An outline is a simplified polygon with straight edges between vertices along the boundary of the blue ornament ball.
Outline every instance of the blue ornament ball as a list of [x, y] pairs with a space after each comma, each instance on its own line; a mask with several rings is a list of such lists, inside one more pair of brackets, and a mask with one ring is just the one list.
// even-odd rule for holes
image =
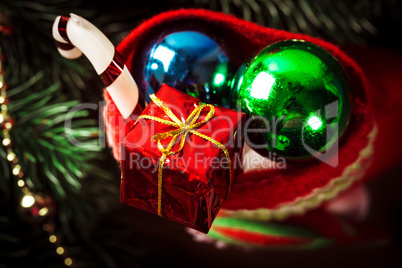
[[230, 62], [227, 54], [215, 40], [203, 33], [195, 31], [178, 31], [167, 34], [162, 34], [151, 47], [145, 59], [144, 78], [145, 93], [143, 97], [149, 102], [149, 94], [157, 92], [162, 84], [164, 83], [199, 99], [203, 102], [228, 107], [229, 105], [229, 96], [231, 81], [235, 72], [235, 68]]

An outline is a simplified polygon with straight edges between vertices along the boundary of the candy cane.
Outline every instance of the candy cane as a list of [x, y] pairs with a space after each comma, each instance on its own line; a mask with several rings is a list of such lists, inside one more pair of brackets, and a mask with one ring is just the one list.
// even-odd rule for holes
[[137, 85], [125, 65], [123, 60], [113, 45], [103, 33], [92, 24], [83, 18], [72, 13], [68, 16], [59, 16], [55, 19], [52, 30], [53, 37], [55, 40], [58, 50], [63, 57], [70, 59], [74, 59], [79, 57], [83, 54], [87, 57], [104, 83], [108, 92], [125, 120], [128, 118], [136, 107], [138, 103], [139, 94]]

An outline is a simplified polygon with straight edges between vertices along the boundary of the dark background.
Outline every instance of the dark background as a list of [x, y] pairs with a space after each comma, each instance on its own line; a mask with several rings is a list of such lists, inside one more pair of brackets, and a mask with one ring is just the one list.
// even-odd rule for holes
[[[96, 176], [84, 180], [80, 191], [62, 200], [44, 186], [44, 190], [58, 202], [58, 210], [55, 222], [72, 258], [76, 261], [78, 267], [302, 267], [401, 267], [402, 219], [402, 163], [400, 155], [402, 133], [399, 120], [380, 126], [392, 134], [391, 146], [381, 147], [373, 166], [373, 175], [368, 178], [367, 186], [371, 196], [371, 210], [364, 223], [387, 232], [389, 243], [376, 246], [355, 245], [311, 251], [272, 250], [257, 248], [243, 248], [231, 245], [220, 250], [213, 244], [194, 241], [192, 236], [181, 226], [118, 202], [120, 177], [119, 170], [108, 149], [103, 152], [103, 161], [98, 165], [115, 179], [107, 182], [107, 189], [100, 187]], [[165, 0], [107, 1], [55, 0], [27, 1], [1, 0], [0, 5], [0, 15], [9, 18], [7, 23], [22, 33], [21, 38], [33, 37], [24, 43], [29, 52], [20, 64], [30, 70], [38, 69], [53, 61], [63, 61], [56, 56], [52, 58], [39, 56], [40, 52], [28, 49], [42, 45], [49, 50], [55, 50], [50, 29], [54, 16], [72, 12], [82, 15], [92, 22], [116, 44], [144, 20], [166, 10], [195, 7], [227, 12], [269, 27], [304, 33], [325, 39], [338, 45], [361, 65], [374, 92], [387, 94], [383, 102], [373, 101], [372, 108], [378, 119], [385, 117], [385, 112], [400, 113], [400, 107], [395, 107], [398, 100], [393, 99], [402, 88], [402, 48], [398, 39], [402, 28], [401, 6], [400, 1], [297, 1], [263, 0], [179, 1]], [[0, 268], [33, 265], [41, 267], [63, 267], [62, 259], [56, 255], [45, 234], [38, 225], [25, 222], [18, 218], [15, 202], [5, 199], [0, 190]], [[87, 78], [86, 91], [61, 92], [71, 99], [96, 102], [101, 99], [102, 86], [85, 59], [79, 59], [76, 64], [83, 66], [86, 71], [76, 71]], [[391, 102], [392, 109], [380, 112], [387, 106], [387, 100]], [[81, 211], [80, 218], [72, 212]], [[37, 58], [41, 64], [33, 63]]]

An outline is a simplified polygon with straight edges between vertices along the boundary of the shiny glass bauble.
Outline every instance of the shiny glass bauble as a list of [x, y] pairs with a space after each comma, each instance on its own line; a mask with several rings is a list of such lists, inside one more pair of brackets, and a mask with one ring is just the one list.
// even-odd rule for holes
[[272, 152], [289, 159], [307, 159], [330, 148], [344, 132], [350, 119], [352, 108], [349, 85], [345, 72], [340, 64], [329, 52], [317, 45], [301, 40], [286, 40], [269, 45], [239, 68], [232, 84], [231, 96], [233, 109], [239, 108], [249, 115], [249, 120], [246, 124], [245, 140], [249, 146], [264, 156], [269, 157]]
[[234, 72], [233, 68], [226, 54], [216, 41], [203, 33], [195, 31], [178, 31], [166, 35], [162, 34], [152, 46], [145, 63], [144, 76], [146, 91], [144, 98], [149, 102], [149, 94], [157, 92], [162, 84], [165, 83], [181, 91], [198, 98], [203, 102], [223, 106], [229, 106], [228, 98], [231, 82]]

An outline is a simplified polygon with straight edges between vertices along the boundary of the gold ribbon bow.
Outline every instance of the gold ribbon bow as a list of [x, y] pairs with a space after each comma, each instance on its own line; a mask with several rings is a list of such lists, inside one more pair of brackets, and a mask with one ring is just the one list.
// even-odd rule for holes
[[[162, 109], [165, 113], [172, 121], [170, 121], [153, 116], [147, 115], [142, 115], [137, 118], [139, 119], [148, 119], [177, 128], [167, 132], [155, 134], [152, 139], [159, 141], [157, 145], [162, 155], [159, 161], [158, 172], [158, 215], [162, 217], [162, 177], [163, 165], [167, 157], [170, 155], [180, 152], [183, 148], [187, 134], [191, 133], [207, 140], [211, 142], [222, 150], [229, 161], [229, 192], [231, 188], [231, 163], [228, 150], [219, 142], [195, 130], [213, 117], [215, 110], [213, 105], [202, 103], [197, 106], [188, 117], [184, 123], [178, 119], [168, 107], [159, 99], [154, 94], [150, 94], [150, 97], [155, 104]], [[196, 122], [204, 108], [209, 108], [209, 112], [203, 120], [197, 123]], [[160, 141], [169, 137], [173, 137], [166, 148], [163, 147]], [[179, 148], [173, 152], [172, 149], [180, 135], [182, 135]]]

